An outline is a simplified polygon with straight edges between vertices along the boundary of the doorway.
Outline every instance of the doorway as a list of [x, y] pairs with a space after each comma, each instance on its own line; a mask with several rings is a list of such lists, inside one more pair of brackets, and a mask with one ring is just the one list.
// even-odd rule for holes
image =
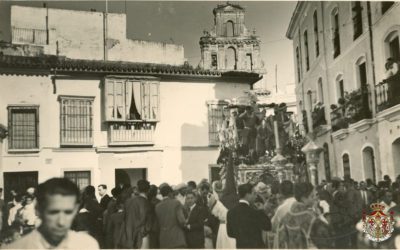
[[6, 202], [10, 201], [12, 197], [10, 193], [12, 189], [13, 190], [20, 194], [26, 192], [26, 190], [30, 187], [34, 187], [36, 188], [38, 184], [38, 172], [36, 171], [33, 171], [29, 172], [6, 172], [3, 174], [4, 180], [4, 197]]
[[142, 179], [148, 180], [147, 179], [147, 168], [130, 168], [126, 169], [115, 169], [115, 185], [118, 186], [136, 186], [138, 181]]
[[363, 179], [368, 179], [368, 178], [372, 179], [375, 184], [376, 182], [376, 178], [375, 161], [374, 152], [372, 148], [371, 147], [367, 147], [363, 149], [363, 159], [365, 178]]

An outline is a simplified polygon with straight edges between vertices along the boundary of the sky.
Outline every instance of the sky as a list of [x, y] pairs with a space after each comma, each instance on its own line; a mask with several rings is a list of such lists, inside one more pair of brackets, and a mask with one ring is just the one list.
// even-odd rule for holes
[[[114, 13], [127, 13], [127, 32], [128, 38], [164, 42], [172, 42], [184, 46], [185, 56], [191, 65], [197, 66], [200, 61], [200, 53], [199, 40], [205, 30], [210, 30], [213, 26], [213, 9], [218, 5], [226, 2], [202, 1], [131, 1], [108, 1], [108, 11]], [[261, 40], [261, 56], [267, 70], [266, 81], [268, 89], [275, 89], [275, 67], [277, 67], [277, 77], [278, 87], [283, 89], [286, 84], [294, 82], [294, 70], [292, 42], [285, 37], [289, 22], [296, 4], [294, 1], [277, 2], [273, 1], [230, 1], [245, 8], [245, 24], [251, 32], [255, 27], [257, 34]], [[86, 10], [95, 9], [99, 11], [105, 11], [107, 3], [103, 0], [89, 1], [8, 1], [0, 0], [0, 40], [10, 41], [10, 5], [42, 7], [45, 2], [49, 8], [55, 8], [77, 10]]]

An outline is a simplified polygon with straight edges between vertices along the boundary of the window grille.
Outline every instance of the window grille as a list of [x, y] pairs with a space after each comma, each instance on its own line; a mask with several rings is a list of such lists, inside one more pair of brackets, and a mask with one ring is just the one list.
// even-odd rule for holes
[[310, 68], [309, 51], [308, 42], [308, 36], [307, 31], [308, 30], [304, 31], [304, 44], [305, 54], [306, 68], [307, 72]]
[[209, 144], [212, 145], [218, 145], [219, 143], [219, 135], [218, 133], [221, 126], [224, 120], [229, 117], [229, 109], [223, 109], [228, 105], [225, 103], [214, 103], [212, 104], [208, 104], [208, 110], [209, 132]]
[[9, 133], [9, 149], [13, 150], [28, 149], [38, 149], [39, 145], [39, 140], [38, 125], [39, 121], [38, 112], [38, 107], [34, 106], [8, 106], [8, 113], [9, 117], [8, 121]]
[[91, 184], [91, 175], [90, 171], [65, 171], [64, 173], [64, 177], [69, 179], [78, 186], [80, 190], [84, 190], [83, 189]]
[[93, 98], [78, 97], [74, 97], [60, 96], [61, 106], [61, 120], [60, 124], [61, 130], [61, 145], [67, 146], [70, 145], [93, 145], [93, 112], [92, 108]]

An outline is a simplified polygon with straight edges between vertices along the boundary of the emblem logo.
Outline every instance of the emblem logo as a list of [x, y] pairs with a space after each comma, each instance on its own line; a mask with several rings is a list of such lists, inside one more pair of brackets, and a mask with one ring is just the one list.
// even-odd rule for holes
[[367, 237], [372, 241], [377, 242], [381, 242], [386, 240], [391, 237], [394, 230], [394, 226], [395, 222], [393, 216], [393, 211], [388, 215], [384, 213], [385, 206], [378, 203], [374, 203], [369, 207], [373, 210], [371, 214], [367, 215], [363, 212], [363, 230]]

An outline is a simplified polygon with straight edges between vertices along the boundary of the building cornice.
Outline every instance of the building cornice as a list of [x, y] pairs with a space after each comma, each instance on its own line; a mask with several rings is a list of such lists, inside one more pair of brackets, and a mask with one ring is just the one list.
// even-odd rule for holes
[[307, 3], [308, 2], [302, 1], [298, 1], [298, 2], [293, 13], [287, 30], [286, 35], [287, 38], [292, 40], [298, 24], [300, 20], [299, 20], [304, 9]]

